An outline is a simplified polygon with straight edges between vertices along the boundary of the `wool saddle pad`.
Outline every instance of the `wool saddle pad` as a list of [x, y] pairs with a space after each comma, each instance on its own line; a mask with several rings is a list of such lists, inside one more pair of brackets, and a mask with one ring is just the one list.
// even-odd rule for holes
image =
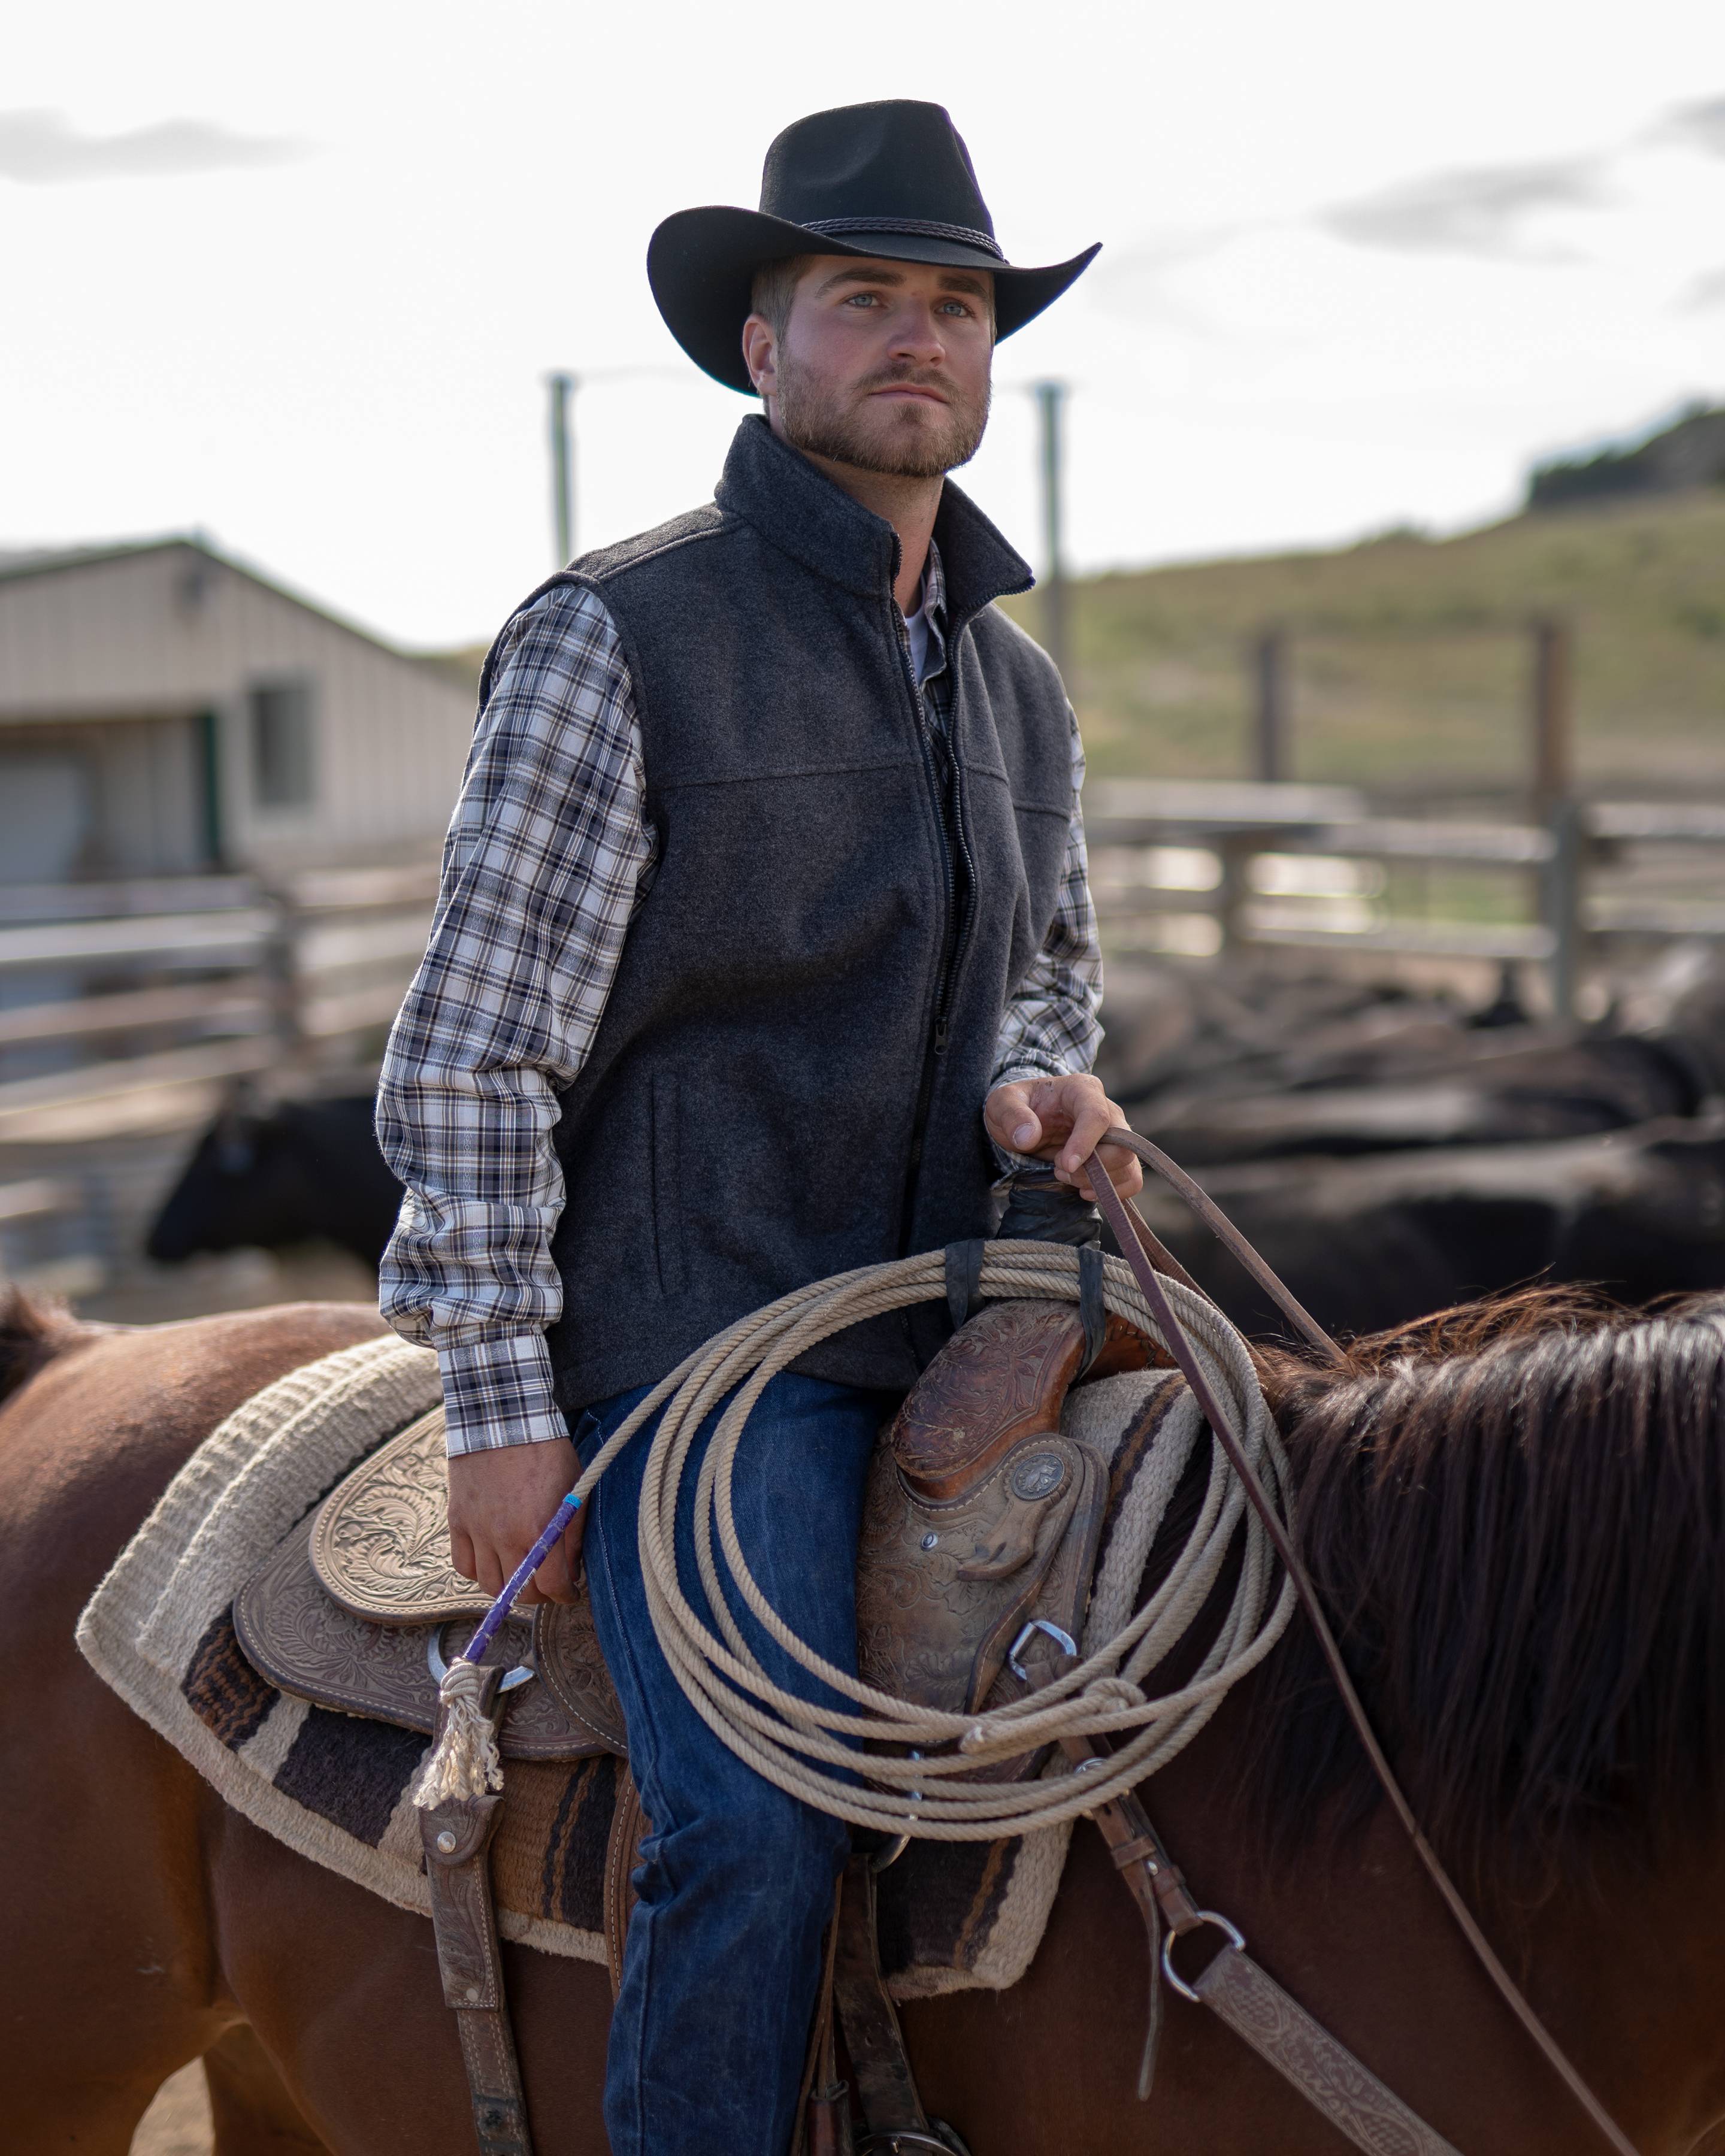
[[[191, 1456], [91, 1598], [77, 1629], [80, 1648], [105, 1682], [195, 1767], [228, 1804], [299, 1854], [404, 1908], [429, 1915], [417, 1815], [408, 1795], [428, 1745], [420, 1734], [310, 1705], [274, 1689], [244, 1657], [228, 1613], [234, 1596], [281, 1540], [358, 1460], [438, 1403], [435, 1357], [390, 1337], [339, 1351], [276, 1382], [239, 1409]], [[1070, 1830], [1065, 1825], [992, 1844], [914, 1843], [880, 1881], [882, 1965], [901, 1998], [1014, 1984], [1030, 1964], [1059, 1883]], [[511, 1760], [492, 1866], [500, 1928], [505, 1937], [554, 1953], [603, 1964], [603, 1864], [618, 1786], [617, 1762], [605, 1756], [569, 1763]], [[1072, 1394], [1065, 1424], [1115, 1462], [1114, 1487], [1086, 1644], [1110, 1635], [1129, 1610], [1149, 1537], [1142, 1527], [1167, 1502], [1134, 1471], [1170, 1419], [1191, 1424], [1183, 1444], [1156, 1446], [1158, 1484], [1182, 1466], [1200, 1425], [1180, 1382], [1160, 1370], [1100, 1381]]]

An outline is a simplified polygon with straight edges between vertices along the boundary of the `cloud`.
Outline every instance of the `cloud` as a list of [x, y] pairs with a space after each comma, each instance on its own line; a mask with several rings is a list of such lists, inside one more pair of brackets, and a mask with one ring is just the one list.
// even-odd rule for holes
[[[1259, 228], [1252, 224], [1236, 222], [1211, 226], [1152, 230], [1139, 236], [1127, 247], [1112, 250], [1115, 260], [1135, 270], [1159, 270], [1208, 258], [1221, 251], [1235, 239]], [[1100, 259], [1091, 274], [1092, 282], [1103, 265]]]
[[1595, 207], [1602, 201], [1603, 159], [1589, 156], [1544, 162], [1463, 169], [1428, 175], [1317, 213], [1320, 227], [1356, 244], [1409, 251], [1446, 251], [1502, 259], [1561, 259], [1547, 251], [1533, 257], [1521, 242], [1520, 223], [1527, 214], [1543, 209]]
[[1721, 95], [1676, 108], [1667, 114], [1656, 131], [1660, 137], [1681, 141], [1716, 156], [1725, 157], [1725, 95]]
[[1170, 288], [1178, 270], [1216, 257], [1239, 239], [1264, 228], [1240, 221], [1229, 224], [1148, 231], [1127, 245], [1107, 248], [1085, 280], [1085, 291], [1109, 314], [1142, 322], [1154, 322], [1199, 334], [1208, 334], [1215, 326]]
[[0, 175], [31, 185], [102, 178], [175, 176], [276, 163], [304, 153], [301, 146], [290, 141], [239, 135], [213, 122], [187, 118], [172, 119], [115, 134], [100, 136], [78, 133], [64, 113], [39, 109], [0, 111]]
[[1702, 275], [1692, 284], [1678, 301], [1679, 309], [1685, 311], [1698, 311], [1725, 307], [1725, 267], [1720, 267]]

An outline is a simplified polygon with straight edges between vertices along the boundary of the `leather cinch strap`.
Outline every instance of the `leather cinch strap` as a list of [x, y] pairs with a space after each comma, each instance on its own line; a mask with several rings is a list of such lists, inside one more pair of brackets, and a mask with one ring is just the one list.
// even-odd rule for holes
[[1225, 1945], [1191, 1987], [1198, 1998], [1291, 2083], [1357, 2146], [1375, 2156], [1458, 2156], [1453, 2147], [1417, 2117], [1386, 2086], [1367, 2071], [1240, 1948]]
[[[1198, 1907], [1135, 1790], [1096, 1807], [1092, 1816], [1145, 1923], [1150, 1951], [1149, 2015], [1137, 2092], [1142, 2100], [1150, 2094], [1162, 2020], [1163, 1978], [1195, 2003], [1203, 2003], [1254, 2048], [1348, 2138], [1371, 2156], [1458, 2156], [1458, 2151], [1414, 2112], [1244, 1952], [1244, 1942], [1224, 1918]], [[1180, 1978], [1170, 1958], [1173, 1941], [1207, 1929], [1219, 1930], [1226, 1943], [1192, 1984]], [[1063, 1747], [1078, 1768], [1102, 1753], [1091, 1739], [1063, 1739]], [[1070, 1658], [1060, 1657], [1056, 1669], [1070, 1666]]]
[[[1639, 2154], [1567, 2057], [1496, 1953], [1425, 1835], [1371, 1725], [1304, 1564], [1224, 1412], [1161, 1284], [1146, 1245], [1148, 1231], [1117, 1194], [1097, 1152], [1091, 1154], [1085, 1171], [1101, 1210], [1173, 1355], [1289, 1576], [1355, 1733], [1392, 1808], [1477, 1961], [1566, 2088], [1619, 2156]], [[1123, 1127], [1115, 1127], [1101, 1142], [1133, 1153], [1173, 1187], [1276, 1301], [1309, 1341], [1341, 1364], [1342, 1352], [1296, 1301], [1210, 1199], [1158, 1147]], [[1238, 2001], [1244, 1988], [1236, 1981], [1230, 1996]]]

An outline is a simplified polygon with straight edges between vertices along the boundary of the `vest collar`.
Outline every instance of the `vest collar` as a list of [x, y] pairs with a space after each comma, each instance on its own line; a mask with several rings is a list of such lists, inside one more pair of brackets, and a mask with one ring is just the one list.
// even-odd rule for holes
[[[813, 464], [777, 437], [763, 418], [752, 414], [740, 424], [714, 496], [721, 511], [748, 522], [767, 540], [816, 574], [862, 598], [875, 598], [891, 586], [896, 570], [897, 543], [892, 527], [829, 480]], [[971, 616], [999, 596], [1029, 590], [1034, 580], [1028, 566], [978, 508], [947, 479], [934, 528], [942, 562], [949, 638]]]

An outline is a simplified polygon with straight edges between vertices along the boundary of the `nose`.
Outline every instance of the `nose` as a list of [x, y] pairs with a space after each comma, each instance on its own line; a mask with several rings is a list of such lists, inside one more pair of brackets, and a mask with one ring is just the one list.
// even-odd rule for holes
[[935, 365], [946, 357], [946, 348], [938, 319], [929, 302], [906, 299], [895, 310], [890, 348], [893, 358]]

